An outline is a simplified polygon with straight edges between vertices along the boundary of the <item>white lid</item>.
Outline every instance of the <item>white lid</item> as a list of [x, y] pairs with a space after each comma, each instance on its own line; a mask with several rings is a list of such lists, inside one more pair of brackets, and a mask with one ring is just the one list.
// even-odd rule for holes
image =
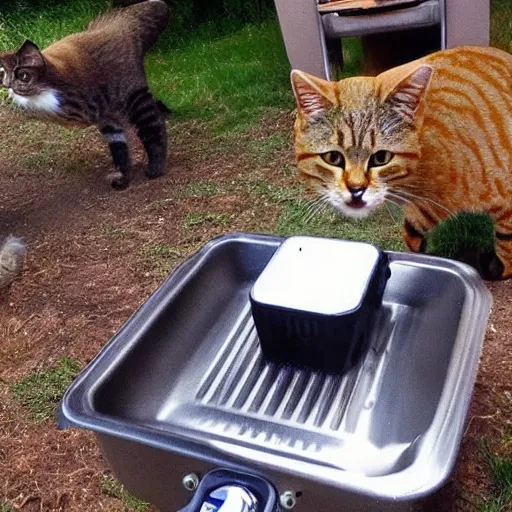
[[357, 308], [361, 303], [380, 255], [378, 249], [371, 245], [363, 243], [304, 236], [297, 236], [286, 239], [274, 255], [256, 281], [251, 291], [252, 298], [259, 303], [309, 312], [330, 315], [345, 313]]

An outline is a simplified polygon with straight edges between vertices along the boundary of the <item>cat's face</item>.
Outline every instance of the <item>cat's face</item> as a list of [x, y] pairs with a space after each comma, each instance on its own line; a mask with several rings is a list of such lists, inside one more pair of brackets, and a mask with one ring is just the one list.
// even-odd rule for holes
[[26, 41], [17, 52], [0, 54], [0, 85], [9, 90], [10, 94], [26, 97], [35, 96], [43, 92], [45, 88], [44, 81], [46, 68], [46, 64], [43, 56], [38, 47], [30, 41]]
[[299, 172], [315, 190], [344, 215], [357, 218], [365, 217], [387, 199], [393, 200], [394, 192], [415, 168], [419, 157], [418, 131], [421, 125], [423, 98], [431, 77], [432, 69], [428, 66], [421, 66], [397, 83], [377, 77], [359, 77], [346, 79], [339, 82], [328, 82], [299, 71], [293, 71], [291, 77], [298, 108], [295, 124], [295, 149]]

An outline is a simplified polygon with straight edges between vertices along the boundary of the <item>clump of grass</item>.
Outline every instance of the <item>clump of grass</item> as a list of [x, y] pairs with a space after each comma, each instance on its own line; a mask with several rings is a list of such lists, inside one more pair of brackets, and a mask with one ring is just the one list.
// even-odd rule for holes
[[81, 368], [79, 363], [67, 357], [62, 357], [56, 366], [45, 370], [37, 371], [20, 382], [16, 383], [11, 386], [11, 391], [16, 401], [29, 410], [34, 421], [41, 422], [53, 417], [57, 406], [65, 391]]
[[126, 507], [130, 510], [141, 512], [145, 511], [150, 504], [135, 497], [128, 492], [121, 483], [111, 476], [102, 475], [100, 482], [100, 491], [106, 496], [118, 499], [122, 501]]
[[490, 33], [491, 37], [491, 45], [502, 49], [509, 52], [512, 52], [512, 3], [508, 0], [491, 0], [491, 29]]
[[483, 448], [493, 481], [493, 492], [491, 497], [483, 502], [478, 507], [479, 512], [503, 512], [512, 510], [512, 458], [500, 456], [494, 453], [486, 443]]
[[274, 230], [279, 236], [308, 235], [346, 239], [371, 243], [385, 250], [403, 250], [402, 234], [400, 221], [401, 212], [394, 208], [388, 211], [383, 207], [373, 215], [365, 219], [359, 220], [347, 219], [331, 209], [314, 213], [311, 203], [301, 200], [294, 200], [287, 202]]
[[173, 256], [181, 257], [183, 253], [179, 246], [174, 246], [162, 244], [151, 244], [143, 247], [142, 251], [146, 256], [151, 257], [158, 258], [162, 258]]
[[267, 199], [273, 202], [284, 202], [298, 199], [303, 192], [303, 188], [287, 188], [278, 186], [261, 180], [258, 180], [253, 182], [249, 183], [249, 194], [254, 197]]
[[8, 503], [7, 502], [4, 502], [0, 503], [0, 512], [14, 512], [14, 510], [12, 506]]
[[286, 135], [282, 133], [275, 133], [263, 139], [253, 141], [250, 145], [250, 150], [258, 164], [265, 164], [272, 160], [275, 151], [287, 145], [288, 139]]
[[184, 221], [184, 227], [192, 227], [204, 224], [208, 224], [218, 226], [224, 226], [228, 224], [230, 220], [230, 216], [227, 214], [205, 212], [203, 213], [191, 213], [186, 215]]
[[149, 273], [155, 274], [156, 276], [161, 277], [168, 275], [173, 268], [196, 248], [195, 246], [187, 245], [148, 244], [142, 247], [138, 254], [138, 262], [142, 271], [149, 275]]
[[428, 236], [426, 252], [433, 255], [455, 259], [465, 259], [465, 255], [468, 251], [485, 252], [492, 252], [494, 248], [494, 236], [495, 226], [494, 221], [488, 214], [465, 212], [460, 212], [437, 225]]
[[197, 181], [189, 183], [185, 186], [185, 192], [187, 196], [199, 198], [210, 197], [217, 195], [219, 192], [219, 186], [217, 183], [208, 181]]

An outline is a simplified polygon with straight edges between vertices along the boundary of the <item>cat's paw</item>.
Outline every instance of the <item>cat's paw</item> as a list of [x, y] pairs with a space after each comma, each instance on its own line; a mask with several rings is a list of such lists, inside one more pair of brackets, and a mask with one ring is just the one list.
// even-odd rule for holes
[[130, 180], [127, 176], [122, 174], [123, 173], [116, 173], [109, 176], [111, 179], [111, 185], [113, 189], [117, 190], [121, 190], [125, 189], [129, 186], [130, 182]]
[[480, 256], [480, 266], [482, 277], [486, 280], [498, 280], [502, 279], [505, 267], [503, 263], [495, 253], [484, 252]]
[[163, 165], [161, 168], [148, 168], [145, 172], [146, 176], [150, 179], [155, 179], [162, 176], [166, 173], [166, 169]]

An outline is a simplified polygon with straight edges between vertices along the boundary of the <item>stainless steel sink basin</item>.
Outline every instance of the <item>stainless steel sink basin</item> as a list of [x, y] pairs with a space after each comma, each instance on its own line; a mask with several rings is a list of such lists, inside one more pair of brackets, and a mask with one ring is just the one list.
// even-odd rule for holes
[[363, 359], [343, 377], [272, 365], [263, 359], [251, 314], [248, 295], [253, 283], [284, 239], [252, 234], [232, 234], [213, 240], [178, 268], [133, 316], [68, 389], [60, 407], [59, 423], [62, 428], [73, 426], [94, 431], [117, 477], [135, 494], [167, 512], [185, 507], [192, 495], [181, 483], [186, 474], [204, 475], [208, 470], [221, 467], [266, 478], [281, 494], [287, 490], [296, 497], [295, 510], [312, 512], [407, 509], [445, 483], [455, 462], [474, 383], [492, 298], [474, 270], [457, 262], [415, 254], [389, 253], [391, 272], [380, 309], [375, 312], [370, 348]]

